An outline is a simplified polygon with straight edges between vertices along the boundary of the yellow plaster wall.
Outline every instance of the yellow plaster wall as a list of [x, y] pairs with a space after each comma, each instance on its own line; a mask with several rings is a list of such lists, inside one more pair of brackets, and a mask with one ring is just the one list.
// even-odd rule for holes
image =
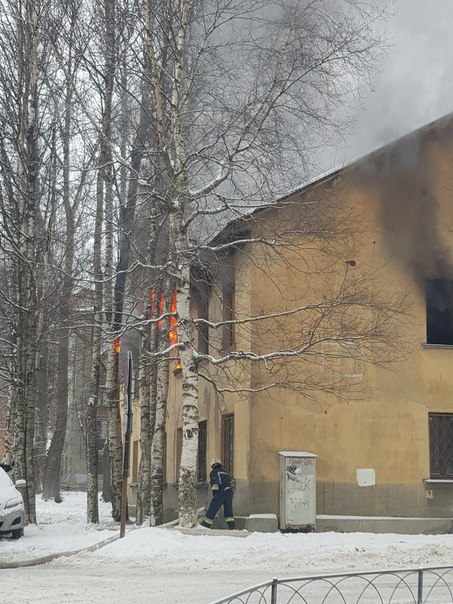
[[[284, 210], [258, 213], [252, 236], [282, 231], [289, 219], [307, 221], [306, 234], [297, 249], [283, 246], [274, 251], [256, 246], [246, 246], [224, 261], [234, 263], [236, 319], [294, 308], [328, 296], [344, 275], [345, 267], [358, 276], [370, 271], [372, 287], [384, 298], [406, 297], [388, 344], [392, 364], [379, 366], [340, 359], [335, 369], [345, 377], [345, 391], [328, 394], [317, 388], [303, 392], [281, 388], [253, 394], [244, 393], [248, 388], [259, 389], [270, 376], [253, 364], [246, 373], [233, 364], [228, 365], [229, 380], [222, 371], [210, 370], [218, 386], [225, 387], [232, 381], [243, 388], [244, 394], [216, 392], [211, 384], [200, 382], [200, 420], [208, 419], [208, 457], [220, 455], [222, 414], [235, 413], [235, 479], [244, 482], [243, 488], [261, 495], [267, 509], [257, 509], [259, 498], [250, 497], [256, 511], [277, 511], [279, 450], [311, 451], [317, 455], [317, 478], [320, 494], [318, 513], [351, 513], [351, 499], [362, 497], [363, 507], [357, 507], [360, 513], [389, 513], [387, 502], [394, 504], [393, 513], [422, 513], [425, 499], [423, 480], [429, 476], [428, 412], [453, 411], [453, 351], [448, 347], [426, 346], [425, 298], [413, 264], [422, 263], [425, 276], [437, 277], [432, 248], [423, 248], [423, 237], [434, 234], [452, 263], [453, 223], [452, 127], [441, 137], [437, 131], [425, 133], [421, 139], [401, 141], [393, 150], [367, 159], [312, 188], [308, 193], [296, 194]], [[289, 316], [279, 322], [246, 323], [235, 327], [236, 350], [270, 351], [284, 345], [288, 335], [302, 329], [298, 316]], [[176, 482], [176, 430], [181, 424], [180, 379], [170, 374], [167, 434], [167, 482]], [[331, 374], [321, 365], [299, 361], [292, 364], [292, 370], [312, 377], [314, 383], [331, 385]], [[210, 320], [222, 320], [221, 295], [222, 266], [218, 266], [210, 299]], [[356, 488], [356, 469], [373, 468], [376, 472], [376, 487], [364, 494]], [[211, 354], [215, 355], [221, 346], [221, 330], [210, 329]], [[431, 234], [433, 215], [419, 218], [425, 207], [434, 207], [435, 229]], [[415, 226], [422, 229], [418, 237]]]
[[[351, 220], [351, 238], [342, 230], [338, 239], [338, 262], [329, 268], [327, 259], [312, 260], [317, 256], [311, 247], [313, 240], [308, 241], [307, 256], [311, 258], [311, 268], [304, 265], [303, 250], [298, 260], [293, 250], [287, 256], [294, 268], [290, 268], [275, 254], [263, 271], [264, 262], [255, 261], [252, 277], [253, 315], [291, 305], [290, 295], [301, 303], [307, 303], [316, 298], [323, 289], [340, 277], [340, 263], [353, 257], [356, 271], [375, 270], [376, 288], [388, 298], [396, 294], [406, 297], [394, 340], [396, 361], [388, 367], [364, 366], [359, 369], [363, 376], [352, 394], [344, 393], [345, 399], [320, 392], [300, 393], [282, 389], [253, 395], [251, 405], [251, 481], [275, 483], [278, 479], [278, 450], [310, 451], [317, 454], [317, 477], [319, 482], [355, 485], [358, 468], [374, 468], [379, 485], [396, 485], [423, 489], [423, 479], [429, 477], [429, 453], [428, 412], [453, 411], [453, 352], [448, 347], [426, 346], [424, 293], [411, 268], [411, 246], [418, 245], [413, 233], [406, 233], [417, 218], [408, 210], [405, 216], [396, 214], [394, 243], [389, 246], [388, 223], [383, 225], [382, 212], [386, 210], [381, 198], [390, 194], [394, 195], [394, 204], [400, 203], [402, 196], [409, 196], [415, 210], [423, 207], [427, 191], [436, 207], [436, 221], [442, 248], [448, 251], [448, 262], [452, 262], [453, 228], [453, 177], [451, 169], [453, 158], [451, 144], [428, 139], [411, 161], [411, 166], [402, 168], [400, 181], [397, 167], [389, 171], [395, 182], [388, 182], [389, 173], [380, 176], [377, 166], [353, 168], [345, 172], [339, 182], [331, 181], [328, 185], [330, 202], [337, 202], [341, 212], [346, 212]], [[275, 346], [274, 335], [258, 332], [255, 343], [262, 351]], [[427, 277], [436, 277], [434, 265], [427, 260], [424, 269]], [[255, 371], [253, 386], [260, 386], [261, 374]], [[289, 332], [298, 328], [288, 316], [287, 327]], [[302, 360], [298, 370], [307, 371]]]

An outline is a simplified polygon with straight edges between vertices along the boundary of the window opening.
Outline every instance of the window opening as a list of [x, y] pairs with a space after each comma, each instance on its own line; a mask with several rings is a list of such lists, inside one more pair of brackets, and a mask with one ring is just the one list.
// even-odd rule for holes
[[453, 414], [431, 413], [429, 416], [429, 432], [430, 454], [430, 478], [437, 479], [453, 479]]
[[[209, 287], [204, 283], [198, 283], [197, 286], [193, 286], [191, 292], [191, 303], [195, 308], [195, 313], [198, 318], [208, 320], [209, 304]], [[197, 345], [198, 351], [202, 354], [209, 354], [209, 328], [208, 324], [204, 322], [197, 323]]]
[[230, 414], [222, 417], [222, 458], [225, 470], [233, 476], [234, 470], [234, 414]]
[[453, 345], [453, 281], [438, 279], [427, 280], [426, 287], [426, 317], [427, 339], [427, 344], [436, 344]]

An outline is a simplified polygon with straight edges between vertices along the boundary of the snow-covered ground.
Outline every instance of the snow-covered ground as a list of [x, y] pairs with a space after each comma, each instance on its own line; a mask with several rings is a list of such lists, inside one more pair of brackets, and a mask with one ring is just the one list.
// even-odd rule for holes
[[207, 604], [221, 597], [272, 578], [357, 570], [453, 565], [453, 535], [421, 535], [316, 533], [312, 534], [250, 534], [246, 536], [216, 535], [200, 531], [185, 535], [176, 529], [127, 526], [126, 538], [116, 540], [94, 551], [86, 551], [87, 547], [118, 535], [118, 527], [110, 519], [109, 506], [100, 503], [100, 526], [87, 526], [86, 521], [86, 502], [84, 493], [65, 493], [64, 503], [44, 502], [38, 497], [37, 502], [39, 526], [26, 526], [24, 538], [18, 540], [0, 539], [0, 565], [9, 562], [31, 560], [54, 553], [85, 549], [82, 553], [37, 566], [0, 570], [0, 603], [5, 604], [22, 604], [43, 601], [47, 604], [68, 602], [110, 604], [129, 602], [157, 604]]

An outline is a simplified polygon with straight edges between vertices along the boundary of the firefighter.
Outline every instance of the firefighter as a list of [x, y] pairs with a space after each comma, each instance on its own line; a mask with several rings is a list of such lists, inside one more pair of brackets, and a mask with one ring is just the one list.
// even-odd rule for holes
[[216, 458], [211, 461], [210, 483], [212, 492], [212, 498], [205, 516], [200, 525], [207, 528], [211, 528], [217, 512], [223, 506], [224, 516], [229, 530], [235, 529], [235, 522], [233, 512], [233, 496], [232, 479], [229, 473], [225, 471], [220, 460]]

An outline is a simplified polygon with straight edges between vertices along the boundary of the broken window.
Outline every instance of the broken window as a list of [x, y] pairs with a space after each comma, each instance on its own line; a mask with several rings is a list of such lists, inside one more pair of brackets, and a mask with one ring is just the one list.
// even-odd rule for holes
[[430, 478], [435, 479], [453, 479], [453, 414], [447, 413], [429, 413], [429, 433], [430, 455]]
[[453, 282], [448, 280], [440, 279], [427, 280], [426, 287], [426, 306], [427, 328], [427, 344], [436, 344], [453, 345]]

